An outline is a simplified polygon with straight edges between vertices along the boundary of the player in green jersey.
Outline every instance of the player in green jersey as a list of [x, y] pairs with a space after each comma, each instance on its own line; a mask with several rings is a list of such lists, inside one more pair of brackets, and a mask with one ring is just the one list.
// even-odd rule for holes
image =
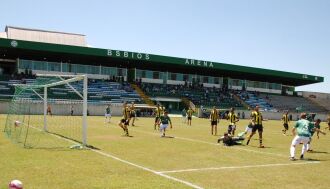
[[172, 123], [167, 111], [164, 111], [164, 115], [161, 115], [159, 119], [160, 128], [161, 136], [161, 137], [165, 137], [166, 128], [167, 128], [170, 123], [170, 127], [172, 130]]
[[319, 131], [319, 129], [315, 128], [314, 124], [307, 120], [307, 116], [306, 113], [301, 113], [300, 117], [301, 119], [297, 121], [292, 130], [293, 135], [296, 135], [294, 139], [292, 141], [290, 149], [290, 160], [294, 161], [295, 160], [295, 148], [297, 144], [303, 143], [302, 151], [300, 157], [300, 159], [304, 159], [304, 154], [307, 150], [307, 144], [310, 140], [311, 135], [312, 137], [312, 132], [317, 131]]
[[111, 108], [109, 104], [105, 110], [105, 122], [110, 123], [111, 117]]

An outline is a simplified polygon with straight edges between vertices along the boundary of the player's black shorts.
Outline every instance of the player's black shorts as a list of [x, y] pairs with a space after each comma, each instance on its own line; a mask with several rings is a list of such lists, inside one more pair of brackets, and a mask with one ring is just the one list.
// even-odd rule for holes
[[259, 132], [263, 132], [263, 126], [260, 124], [255, 124], [252, 128], [252, 132], [256, 132], [257, 129], [258, 131]]
[[216, 121], [211, 121], [211, 126], [216, 125], [217, 125], [218, 122]]
[[192, 117], [188, 117], [188, 120], [192, 120]]
[[155, 123], [158, 123], [158, 121], [160, 118], [159, 117], [155, 117]]
[[131, 114], [130, 113], [130, 117], [135, 117], [135, 113]]
[[289, 124], [285, 123], [283, 125], [286, 130], [288, 130], [288, 125]]
[[121, 119], [121, 123], [124, 123], [124, 125], [129, 125], [129, 120], [127, 119]]

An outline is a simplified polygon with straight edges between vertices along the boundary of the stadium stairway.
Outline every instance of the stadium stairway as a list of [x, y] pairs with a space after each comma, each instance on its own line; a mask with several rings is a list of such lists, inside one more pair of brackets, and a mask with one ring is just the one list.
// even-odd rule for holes
[[130, 82], [131, 87], [136, 91], [145, 103], [151, 106], [154, 106], [155, 105], [153, 101], [151, 100], [149, 96], [147, 96], [144, 92], [138, 85], [131, 83]]
[[236, 94], [232, 93], [230, 94], [232, 94], [234, 99], [239, 102], [244, 106], [244, 108], [248, 109], [252, 109], [253, 108], [248, 105], [250, 104], [248, 104], [238, 96]]
[[312, 104], [317, 107], [319, 107], [321, 112], [326, 112], [330, 111], [330, 100], [324, 99], [318, 99], [318, 100], [311, 98], [307, 98], [303, 97], [306, 99]]
[[192, 103], [188, 98], [184, 97], [181, 98], [181, 99], [183, 103], [186, 107], [190, 107], [191, 103]]

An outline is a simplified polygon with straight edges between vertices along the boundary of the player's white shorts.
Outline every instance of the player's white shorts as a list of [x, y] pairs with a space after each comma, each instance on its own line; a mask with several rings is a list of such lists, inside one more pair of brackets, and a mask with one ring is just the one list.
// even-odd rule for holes
[[168, 126], [168, 124], [162, 124], [161, 122], [160, 126], [160, 130], [163, 130], [167, 128]]
[[233, 130], [236, 129], [236, 125], [233, 123], [228, 124], [230, 125]]
[[105, 117], [111, 117], [111, 114], [105, 114]]
[[252, 132], [252, 128], [248, 126], [247, 126], [245, 130], [245, 132], [248, 132], [246, 133], [251, 132]]
[[310, 138], [309, 137], [299, 136], [298, 135], [296, 136], [295, 137], [292, 141], [292, 144], [290, 145], [296, 145], [300, 143], [307, 144], [310, 140]]

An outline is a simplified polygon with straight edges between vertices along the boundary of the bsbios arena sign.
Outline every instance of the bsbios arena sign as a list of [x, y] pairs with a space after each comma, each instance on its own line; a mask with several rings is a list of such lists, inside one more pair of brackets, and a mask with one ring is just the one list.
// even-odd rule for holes
[[137, 53], [125, 51], [114, 50], [108, 49], [107, 54], [108, 56], [122, 58], [141, 59], [139, 60], [149, 60], [150, 58], [149, 54], [141, 53]]
[[[156, 55], [151, 55], [143, 53], [139, 53], [124, 51], [114, 50], [108, 49], [107, 52], [107, 56], [122, 58], [136, 59], [141, 60], [151, 60], [151, 56], [153, 56], [153, 60], [153, 61], [157, 62], [157, 57], [154, 57]], [[213, 68], [213, 63], [208, 61], [204, 61], [191, 59], [185, 59], [179, 58], [175, 60], [176, 64], [195, 66], [204, 67], [208, 67]], [[167, 60], [168, 63], [171, 63], [171, 60]], [[159, 62], [164, 62], [164, 60], [163, 60]]]

